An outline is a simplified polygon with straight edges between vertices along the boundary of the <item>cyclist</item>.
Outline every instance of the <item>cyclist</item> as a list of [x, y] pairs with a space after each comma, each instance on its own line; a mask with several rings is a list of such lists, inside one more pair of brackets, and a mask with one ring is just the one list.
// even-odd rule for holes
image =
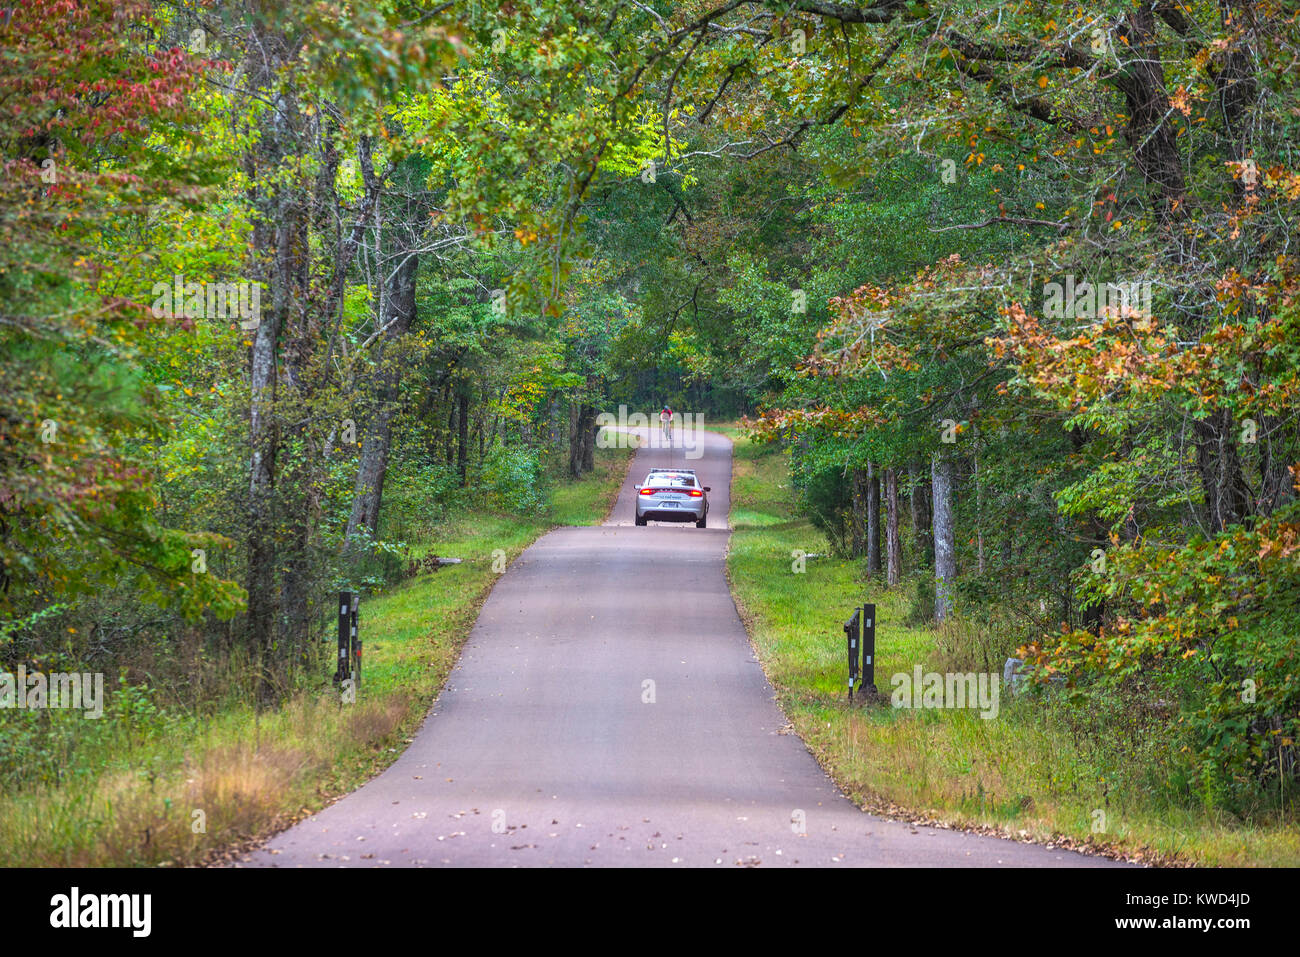
[[666, 404], [660, 412], [661, 432], [670, 442], [672, 435], [672, 422], [674, 414], [670, 407]]

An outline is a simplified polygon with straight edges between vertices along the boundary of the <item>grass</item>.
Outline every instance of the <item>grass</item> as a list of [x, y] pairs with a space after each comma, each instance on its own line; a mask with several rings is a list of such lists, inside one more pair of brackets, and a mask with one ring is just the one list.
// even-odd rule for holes
[[998, 717], [986, 721], [974, 710], [946, 709], [911, 710], [846, 704], [847, 667], [841, 626], [855, 605], [868, 601], [877, 605], [876, 686], [888, 696], [893, 675], [922, 665], [924, 671], [983, 671], [986, 666], [973, 661], [990, 642], [988, 624], [964, 622], [939, 630], [906, 626], [915, 581], [890, 589], [866, 578], [864, 566], [848, 560], [809, 559], [804, 574], [792, 572], [793, 550], [824, 555], [830, 550], [824, 536], [792, 508], [787, 461], [782, 454], [735, 437], [728, 575], [753, 643], [789, 720], [829, 773], [862, 806], [893, 817], [931, 821], [1050, 844], [1091, 849], [1155, 863], [1224, 866], [1294, 866], [1300, 863], [1300, 831], [1293, 820], [1267, 819], [1246, 822], [1176, 797], [1167, 783], [1172, 753], [1165, 719], [1158, 716], [1135, 724], [1129, 714], [1088, 715], [1092, 725], [1062, 699], [1001, 696]]
[[[414, 543], [464, 561], [417, 577], [362, 603], [360, 625], [365, 647], [365, 671], [356, 703], [345, 704], [325, 676], [333, 661], [322, 663], [320, 682], [273, 711], [258, 713], [248, 697], [233, 692], [225, 706], [205, 717], [166, 712], [145, 704], [128, 717], [124, 709], [133, 696], [112, 696], [112, 708], [103, 719], [76, 727], [76, 757], [63, 779], [0, 794], [0, 866], [184, 866], [218, 861], [348, 794], [388, 765], [415, 733], [455, 663], [480, 608], [495, 581], [492, 553], [500, 548], [511, 561], [538, 536], [556, 525], [601, 523], [625, 475], [631, 450], [597, 449], [595, 470], [581, 481], [556, 485], [546, 513], [524, 518], [481, 510], [463, 511], [436, 527], [436, 542]], [[48, 720], [84, 722], [80, 716], [46, 712]]]

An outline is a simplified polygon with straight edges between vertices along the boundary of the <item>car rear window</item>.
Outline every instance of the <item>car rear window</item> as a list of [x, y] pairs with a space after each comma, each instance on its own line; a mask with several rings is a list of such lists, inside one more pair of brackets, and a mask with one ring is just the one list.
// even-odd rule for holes
[[661, 488], [696, 488], [696, 482], [694, 477], [682, 475], [673, 475], [657, 474], [648, 478], [646, 484], [652, 487]]

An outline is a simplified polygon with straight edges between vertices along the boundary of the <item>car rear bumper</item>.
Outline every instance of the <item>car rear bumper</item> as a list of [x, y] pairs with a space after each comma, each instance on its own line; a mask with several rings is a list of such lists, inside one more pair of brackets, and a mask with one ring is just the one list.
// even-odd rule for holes
[[645, 508], [637, 507], [637, 517], [653, 521], [686, 522], [697, 522], [704, 516], [706, 509], [702, 506], [689, 507], [667, 508], [660, 506], [654, 506]]

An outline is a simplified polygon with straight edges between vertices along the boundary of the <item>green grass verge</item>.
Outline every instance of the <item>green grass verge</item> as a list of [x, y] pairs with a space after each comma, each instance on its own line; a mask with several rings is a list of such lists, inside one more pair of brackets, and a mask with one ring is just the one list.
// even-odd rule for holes
[[[140, 702], [129, 716], [122, 709], [131, 696], [120, 697], [103, 719], [68, 729], [77, 753], [68, 753], [70, 772], [60, 781], [0, 795], [0, 866], [183, 866], [221, 861], [353, 790], [391, 763], [419, 726], [453, 666], [494, 581], [493, 552], [500, 548], [511, 561], [543, 532], [562, 524], [597, 524], [604, 519], [625, 476], [631, 450], [597, 450], [595, 471], [580, 481], [557, 484], [547, 513], [530, 518], [469, 509], [438, 525], [432, 542], [412, 543], [464, 562], [425, 573], [361, 604], [361, 631], [365, 646], [365, 673], [357, 702], [345, 705], [328, 681], [296, 695], [275, 711], [258, 713], [250, 701], [235, 694], [217, 713], [200, 717], [159, 711]], [[79, 716], [47, 712], [54, 721], [85, 721]]]
[[1060, 846], [1089, 847], [1153, 862], [1232, 866], [1300, 864], [1300, 832], [1295, 821], [1272, 818], [1248, 822], [1175, 798], [1163, 777], [1170, 747], [1157, 731], [1125, 723], [1125, 714], [1082, 716], [1060, 701], [1001, 695], [999, 716], [986, 721], [974, 710], [847, 706], [843, 623], [854, 606], [868, 600], [878, 606], [876, 686], [889, 695], [892, 675], [921, 664], [925, 671], [944, 671], [958, 633], [906, 626], [914, 581], [892, 589], [867, 579], [863, 564], [842, 560], [811, 560], [802, 575], [792, 572], [792, 551], [827, 554], [827, 540], [792, 507], [786, 456], [735, 436], [728, 574], [753, 644], [792, 724], [829, 773], [862, 806], [891, 816], [932, 821]]

